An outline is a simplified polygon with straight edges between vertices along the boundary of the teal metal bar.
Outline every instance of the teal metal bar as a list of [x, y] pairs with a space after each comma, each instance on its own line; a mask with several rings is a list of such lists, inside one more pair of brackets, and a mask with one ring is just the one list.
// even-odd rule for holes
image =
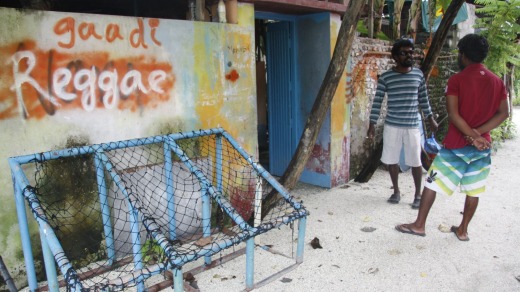
[[183, 276], [182, 270], [180, 268], [176, 268], [175, 270], [174, 268], [174, 291], [177, 292], [177, 291], [182, 292], [184, 291]]
[[[207, 189], [207, 187], [203, 186], [201, 190], [202, 208], [202, 219], [203, 237], [207, 237], [211, 236], [211, 203], [209, 193]], [[207, 265], [211, 264], [211, 256], [206, 256], [205, 259], [205, 264]]]
[[[46, 255], [46, 271], [56, 270], [47, 266], [47, 262], [55, 263], [55, 259], [62, 273], [68, 275], [68, 286], [73, 290], [79, 291], [83, 289], [79, 278], [64, 254], [60, 244], [46, 218], [36, 196], [28, 186], [28, 181], [18, 163], [24, 163], [95, 153], [95, 164], [97, 172], [98, 186], [107, 246], [107, 255], [111, 258], [115, 258], [112, 230], [104, 169], [106, 169], [124, 196], [131, 214], [130, 219], [133, 245], [132, 249], [134, 257], [134, 272], [126, 276], [115, 279], [109, 286], [126, 287], [127, 283], [137, 283], [137, 291], [145, 291], [144, 280], [166, 269], [172, 269], [174, 273], [174, 280], [176, 291], [183, 291], [182, 265], [204, 256], [206, 265], [211, 264], [211, 256], [233, 245], [246, 241], [246, 289], [251, 290], [254, 286], [254, 236], [283, 224], [287, 224], [299, 218], [298, 246], [296, 260], [300, 264], [303, 260], [304, 242], [307, 212], [300, 203], [296, 202], [283, 187], [265, 169], [255, 162], [229, 134], [220, 128], [197, 131], [101, 144], [15, 157], [10, 159], [22, 239], [30, 289], [38, 287], [35, 277], [31, 285], [31, 264], [35, 276], [25, 210], [24, 196], [28, 200], [41, 229], [42, 247]], [[176, 239], [176, 231], [173, 170], [172, 151], [176, 154], [193, 175], [197, 178], [201, 186], [203, 237], [211, 236], [211, 203], [213, 198], [216, 202], [242, 230], [236, 236], [213, 243], [209, 249], [205, 249], [180, 257], [168, 238]], [[267, 180], [295, 210], [282, 216], [275, 222], [267, 222], [256, 229], [257, 219], [254, 227], [250, 226], [231, 205], [223, 193], [223, 138], [227, 139], [230, 144], [239, 152], [261, 177]], [[165, 179], [167, 188], [169, 225], [168, 236], [163, 235], [153, 216], [142, 210], [139, 199], [134, 193], [128, 192], [121, 178], [103, 151], [151, 144], [163, 142]], [[210, 181], [176, 143], [177, 139], [191, 138], [209, 135], [216, 135], [215, 179]], [[139, 227], [141, 223], [150, 231], [152, 236], [166, 253], [169, 262], [143, 268]], [[261, 196], [262, 185], [260, 180], [257, 184], [257, 195]], [[56, 278], [51, 274], [50, 278]]]
[[[24, 190], [23, 196], [31, 203], [29, 207], [33, 210], [33, 214], [40, 227], [42, 238], [41, 240], [45, 240], [57, 263], [63, 275], [68, 275], [69, 277], [67, 285], [80, 292], [83, 288], [79, 282], [79, 278], [76, 272], [73, 268], [65, 254], [58, 239], [57, 238], [51, 226], [47, 223], [48, 221], [35, 194], [28, 187], [28, 183], [27, 179], [19, 167], [17, 169], [12, 167], [19, 190]], [[28, 238], [27, 244], [30, 244], [30, 239]], [[21, 240], [24, 240], [23, 236]], [[31, 255], [32, 257], [32, 250]]]
[[[24, 199], [21, 188], [16, 182], [15, 175], [12, 171], [13, 182], [13, 186], [15, 195], [16, 206], [18, 221], [20, 232], [22, 246], [22, 250], [23, 250], [26, 269], [28, 284], [31, 291], [35, 291], [38, 285], [37, 282], [33, 256], [31, 244], [27, 218]], [[9, 158], [9, 164], [11, 165], [11, 169], [13, 172], [13, 169], [20, 170], [20, 165], [15, 161]]]
[[96, 170], [96, 175], [98, 191], [100, 202], [105, 240], [107, 251], [107, 255], [110, 266], [115, 260], [115, 248], [113, 236], [112, 225], [110, 217], [111, 217], [111, 213], [108, 200], [107, 190], [105, 178], [104, 165], [101, 158], [99, 153], [96, 153], [94, 159], [95, 166]]
[[254, 248], [255, 246], [254, 237], [252, 237], [247, 240], [246, 245], [246, 290], [251, 291], [254, 287]]
[[189, 159], [185, 154], [183, 150], [173, 141], [168, 141], [171, 148], [178, 156], [181, 160], [187, 167], [192, 174], [196, 176], [200, 184], [207, 187], [210, 193], [213, 198], [242, 230], [247, 230], [251, 228], [247, 223], [233, 207], [221, 192], [216, 191], [212, 185], [203, 174]]
[[164, 165], [166, 181], [167, 206], [168, 210], [169, 222], [169, 237], [171, 241], [175, 240], [177, 236], [176, 233], [175, 205], [174, 187], [173, 176], [173, 168], [172, 155], [171, 150], [168, 143], [163, 143], [164, 161]]
[[216, 135], [216, 172], [217, 186], [217, 190], [221, 193], [223, 189], [222, 186], [223, 166], [223, 155], [222, 151], [223, 147], [222, 142], [222, 135], [218, 134], [220, 135]]
[[255, 170], [275, 188], [284, 199], [288, 201], [291, 206], [298, 210], [302, 208], [301, 204], [293, 200], [289, 194], [281, 184], [273, 177], [259, 164], [253, 161], [252, 157], [247, 154], [244, 150], [227, 132], [223, 131], [222, 135], [227, 139], [229, 143], [231, 143], [236, 150], [249, 162]]
[[47, 278], [49, 291], [54, 292], [58, 292], [59, 288], [56, 270], [55, 260], [53, 255], [45, 238], [45, 233], [44, 235], [41, 228], [40, 231], [40, 235], [42, 250], [44, 258], [45, 270]]
[[298, 226], [298, 235], [297, 246], [296, 259], [296, 263], [302, 263], [303, 261], [304, 246], [304, 242], [306, 230], [306, 217], [303, 217], [299, 219]]
[[[139, 224], [139, 215], [138, 211], [133, 204], [120, 176], [114, 169], [108, 158], [105, 153], [99, 153], [100, 157], [105, 165], [106, 168], [109, 172], [116, 185], [126, 198], [127, 205], [130, 215], [130, 226], [132, 241], [132, 246], [134, 266], [134, 270], [139, 270], [143, 268], [141, 249], [140, 235]], [[142, 277], [138, 277], [137, 281], [137, 289], [140, 291], [144, 291], [144, 280]]]

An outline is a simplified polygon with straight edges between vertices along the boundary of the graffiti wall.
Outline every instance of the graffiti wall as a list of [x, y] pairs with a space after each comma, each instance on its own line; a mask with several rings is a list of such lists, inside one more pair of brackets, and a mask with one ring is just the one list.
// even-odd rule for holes
[[173, 20], [16, 10], [0, 8], [0, 150], [0, 252], [10, 271], [19, 283], [23, 277], [23, 263], [8, 161], [8, 157], [61, 148], [76, 140], [91, 144], [175, 132], [216, 127], [222, 127], [231, 133], [249, 153], [256, 153], [256, 94], [254, 56], [254, 12], [251, 4], [239, 5], [239, 25]]

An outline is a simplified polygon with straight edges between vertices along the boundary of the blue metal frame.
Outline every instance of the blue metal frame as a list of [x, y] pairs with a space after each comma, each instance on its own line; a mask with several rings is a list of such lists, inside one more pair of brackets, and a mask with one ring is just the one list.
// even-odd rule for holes
[[[104, 178], [106, 170], [123, 195], [130, 213], [133, 247], [134, 272], [131, 277], [124, 276], [111, 281], [119, 287], [123, 287], [128, 283], [136, 283], [138, 291], [145, 291], [144, 280], [167, 269], [173, 270], [176, 290], [183, 291], [181, 266], [204, 256], [206, 265], [212, 262], [210, 256], [222, 250], [247, 240], [246, 289], [253, 288], [254, 246], [254, 236], [259, 234], [258, 228], [250, 226], [239, 214], [222, 194], [222, 150], [222, 138], [226, 139], [248, 162], [260, 176], [267, 180], [295, 210], [293, 218], [286, 216], [276, 224], [271, 224], [269, 228], [275, 228], [299, 219], [299, 233], [296, 263], [301, 263], [303, 256], [303, 244], [305, 233], [305, 218], [308, 214], [301, 204], [293, 200], [287, 191], [260, 164], [256, 163], [232, 137], [221, 128], [158, 136], [65, 149], [9, 158], [13, 180], [18, 218], [30, 290], [37, 290], [37, 285], [24, 199], [30, 204], [34, 217], [39, 225], [49, 287], [57, 288], [56, 262], [63, 275], [70, 275], [68, 286], [78, 292], [84, 288], [76, 272], [68, 260], [54, 231], [47, 220], [36, 195], [29, 186], [29, 182], [20, 165], [35, 161], [69, 157], [86, 154], [93, 154], [98, 177], [97, 181], [108, 257], [111, 264], [115, 259], [114, 240], [111, 226], [106, 183]], [[168, 201], [173, 200], [173, 179], [171, 174], [172, 152], [176, 154], [192, 174], [196, 176], [202, 188], [203, 235], [211, 236], [211, 199], [215, 200], [243, 231], [231, 239], [224, 239], [213, 244], [212, 249], [208, 249], [180, 258], [167, 238], [175, 239], [175, 224], [170, 224], [169, 235], [161, 234], [155, 221], [145, 214], [139, 213], [139, 200], [126, 190], [121, 178], [114, 168], [104, 151], [164, 142], [164, 150]], [[216, 188], [203, 174], [176, 143], [176, 139], [205, 136], [216, 134]], [[139, 224], [146, 226], [153, 238], [160, 246], [169, 260], [166, 266], [162, 263], [144, 268], [142, 264], [141, 245], [139, 231]], [[175, 220], [174, 204], [169, 204], [170, 223]]]

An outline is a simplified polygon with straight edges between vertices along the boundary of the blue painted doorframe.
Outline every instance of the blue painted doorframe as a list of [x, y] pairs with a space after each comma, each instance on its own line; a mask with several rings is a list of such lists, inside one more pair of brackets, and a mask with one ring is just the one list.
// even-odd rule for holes
[[297, 115], [297, 105], [299, 101], [296, 94], [296, 84], [295, 79], [296, 65], [295, 58], [297, 49], [295, 44], [294, 33], [294, 27], [295, 17], [270, 13], [266, 13], [256, 12], [256, 18], [263, 19], [276, 20], [277, 22], [267, 23], [266, 55], [267, 59], [268, 115], [269, 149], [269, 171], [276, 176], [281, 176], [289, 164], [298, 143], [299, 135], [294, 122]]
[[[276, 176], [281, 176], [288, 166], [295, 151], [316, 97], [327, 70], [331, 55], [330, 44], [330, 13], [320, 13], [296, 16], [270, 13], [256, 12], [256, 18], [276, 21], [267, 24], [266, 49], [268, 119], [269, 143], [269, 171]], [[308, 163], [301, 176], [300, 181], [320, 186], [331, 187], [330, 126], [330, 112], [323, 123], [314, 151], [317, 157], [311, 157], [312, 163]]]

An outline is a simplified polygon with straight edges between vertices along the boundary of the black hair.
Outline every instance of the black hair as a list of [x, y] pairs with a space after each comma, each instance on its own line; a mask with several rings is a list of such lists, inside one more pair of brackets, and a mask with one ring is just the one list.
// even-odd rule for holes
[[409, 39], [403, 39], [405, 38], [401, 39], [400, 39], [394, 43], [391, 52], [392, 56], [397, 56], [399, 53], [401, 48], [406, 47], [411, 47], [413, 50], [414, 46], [413, 42]]
[[457, 46], [460, 53], [464, 54], [469, 60], [476, 63], [480, 63], [486, 58], [489, 51], [489, 43], [485, 37], [477, 34], [468, 34], [461, 39], [460, 39]]

